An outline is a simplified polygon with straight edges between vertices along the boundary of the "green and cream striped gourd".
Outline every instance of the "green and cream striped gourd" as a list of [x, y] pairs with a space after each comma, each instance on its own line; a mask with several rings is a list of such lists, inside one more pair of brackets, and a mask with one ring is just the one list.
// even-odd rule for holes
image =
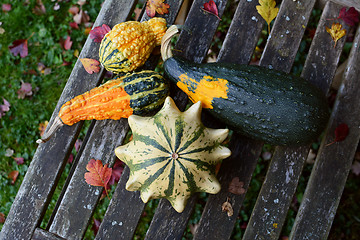
[[125, 188], [130, 191], [140, 190], [141, 194], [141, 199], [145, 202], [155, 198], [165, 198], [169, 200], [171, 204], [177, 212], [182, 212], [190, 195], [195, 192], [205, 192], [215, 194], [220, 190], [220, 185], [215, 175], [215, 166], [223, 159], [227, 157], [231, 154], [229, 149], [221, 145], [228, 134], [228, 129], [211, 129], [204, 126], [201, 121], [201, 102], [196, 103], [184, 112], [179, 111], [172, 99], [167, 97], [163, 107], [157, 114], [151, 117], [142, 117], [134, 115], [129, 117], [129, 124], [133, 134], [133, 139], [127, 144], [119, 147], [115, 149], [116, 156], [126, 164], [130, 170], [130, 176]]

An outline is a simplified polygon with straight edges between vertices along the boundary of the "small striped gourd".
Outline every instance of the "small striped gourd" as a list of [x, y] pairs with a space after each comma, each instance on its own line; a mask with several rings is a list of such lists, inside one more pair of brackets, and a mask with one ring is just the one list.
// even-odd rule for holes
[[131, 114], [146, 115], [160, 109], [165, 99], [169, 93], [169, 87], [168, 83], [159, 73], [149, 70], [145, 70], [140, 72], [129, 73], [123, 76], [114, 78], [99, 86], [74, 98], [63, 104], [56, 119], [55, 118], [54, 124], [43, 138], [42, 141], [47, 140], [53, 133], [56, 129], [64, 124], [68, 125], [72, 125], [82, 120], [90, 120], [94, 119], [98, 120], [109, 119], [117, 120], [121, 118], [128, 118]]
[[155, 47], [161, 44], [161, 39], [165, 33], [167, 28], [166, 25], [166, 20], [162, 18], [153, 18], [145, 22], [129, 21], [115, 25], [112, 30], [107, 33], [102, 40], [99, 50], [99, 59], [101, 63], [107, 70], [115, 73], [126, 72], [130, 72], [143, 65], [148, 58]]
[[130, 191], [140, 190], [141, 194], [141, 199], [146, 203], [148, 200], [156, 198], [167, 198], [177, 212], [182, 212], [190, 195], [195, 192], [206, 192], [214, 194], [220, 190], [220, 185], [215, 175], [215, 165], [231, 154], [229, 149], [220, 145], [228, 135], [228, 129], [211, 129], [204, 126], [201, 121], [201, 101], [193, 105], [185, 112], [179, 111], [172, 99], [167, 97], [163, 107], [158, 113], [151, 117], [142, 117], [135, 115], [130, 116], [128, 120], [133, 134], [133, 139], [128, 144], [115, 148], [115, 153], [118, 158], [128, 165], [130, 172], [130, 176], [125, 188]]

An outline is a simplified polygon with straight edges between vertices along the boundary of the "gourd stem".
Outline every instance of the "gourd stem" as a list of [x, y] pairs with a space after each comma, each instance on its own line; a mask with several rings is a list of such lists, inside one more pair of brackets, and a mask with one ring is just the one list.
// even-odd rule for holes
[[58, 115], [54, 120], [53, 124], [50, 127], [45, 133], [42, 137], [42, 138], [37, 140], [36, 143], [41, 144], [39, 143], [44, 143], [50, 139], [53, 136], [57, 129], [64, 125], [64, 124]]
[[171, 25], [173, 26], [170, 26], [164, 35], [161, 42], [161, 54], [163, 61], [164, 61], [173, 56], [172, 54], [170, 45], [172, 37], [179, 32], [179, 27], [175, 25]]

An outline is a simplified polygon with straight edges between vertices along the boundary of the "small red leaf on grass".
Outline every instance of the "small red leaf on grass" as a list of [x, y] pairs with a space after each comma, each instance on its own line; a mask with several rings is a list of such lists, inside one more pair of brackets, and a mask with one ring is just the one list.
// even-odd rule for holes
[[336, 142], [340, 142], [344, 140], [345, 140], [349, 133], [349, 128], [347, 124], [343, 123], [339, 125], [338, 125], [335, 130], [335, 137], [334, 141], [326, 145], [327, 146], [331, 145]]
[[99, 66], [100, 62], [94, 59], [86, 58], [80, 58], [79, 60], [81, 61], [86, 71], [90, 74], [96, 73], [100, 71], [100, 67]]
[[170, 8], [170, 5], [165, 3], [164, 4], [164, 0], [148, 0], [146, 6], [146, 12], [149, 17], [154, 17], [156, 13], [161, 14], [161, 15], [164, 14], [168, 13], [168, 8]]
[[24, 163], [24, 158], [22, 157], [14, 157], [14, 159], [18, 165], [20, 165]]
[[359, 176], [360, 174], [360, 162], [356, 161], [355, 160], [351, 168], [352, 172], [357, 176]]
[[7, 12], [11, 11], [12, 7], [12, 5], [10, 4], [2, 4], [2, 10], [3, 12]]
[[71, 47], [73, 42], [71, 40], [70, 36], [67, 36], [66, 40], [64, 41], [63, 46], [65, 50], [69, 50]]
[[4, 213], [0, 212], [0, 224], [3, 224], [4, 223], [6, 218]]
[[94, 235], [96, 235], [99, 229], [101, 222], [100, 220], [93, 218], [93, 222], [94, 222], [92, 226], [92, 229], [94, 233]]
[[8, 112], [10, 109], [10, 104], [7, 100], [3, 98], [3, 103], [5, 104], [0, 105], [0, 118], [5, 115], [5, 112]]
[[15, 170], [13, 171], [12, 171], [8, 174], [8, 178], [11, 179], [11, 183], [12, 185], [16, 183], [15, 182], [19, 174], [19, 171]]
[[350, 26], [354, 26], [355, 24], [359, 22], [359, 13], [354, 7], [350, 7], [347, 12], [346, 9], [346, 7], [343, 7], [340, 11], [338, 18], [343, 20], [346, 24]]
[[9, 49], [11, 53], [15, 56], [16, 56], [20, 54], [20, 57], [23, 58], [27, 56], [28, 54], [28, 50], [27, 39], [21, 39], [13, 41], [11, 46], [9, 46]]
[[108, 25], [104, 24], [101, 26], [99, 26], [92, 29], [89, 34], [90, 34], [90, 38], [94, 40], [94, 42], [101, 42], [103, 38], [106, 34], [106, 33], [110, 31], [111, 29]]
[[17, 91], [18, 97], [19, 99], [23, 99], [27, 96], [31, 96], [33, 94], [32, 91], [32, 85], [30, 83], [22, 82], [21, 88]]
[[214, 15], [220, 20], [221, 20], [218, 14], [218, 9], [214, 1], [213, 0], [209, 0], [211, 1], [204, 3], [203, 8], [203, 10]]

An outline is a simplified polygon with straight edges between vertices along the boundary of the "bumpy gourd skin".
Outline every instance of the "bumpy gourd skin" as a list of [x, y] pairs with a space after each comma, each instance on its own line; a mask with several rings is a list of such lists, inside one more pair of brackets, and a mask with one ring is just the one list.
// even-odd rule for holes
[[132, 71], [143, 65], [148, 58], [155, 47], [161, 44], [161, 39], [165, 33], [167, 28], [166, 25], [166, 20], [162, 18], [153, 18], [145, 22], [129, 21], [115, 25], [112, 30], [105, 35], [100, 45], [99, 56], [101, 64], [109, 71], [116, 73]]
[[89, 120], [94, 119], [98, 120], [109, 119], [118, 120], [121, 118], [127, 118], [133, 114], [145, 115], [150, 113], [161, 107], [166, 97], [168, 96], [169, 88], [167, 81], [159, 74], [153, 71], [141, 71], [143, 72], [131, 73], [108, 81], [102, 85], [76, 97], [65, 103], [61, 108], [59, 112], [59, 116], [63, 123], [67, 125], [71, 125], [82, 120]]

